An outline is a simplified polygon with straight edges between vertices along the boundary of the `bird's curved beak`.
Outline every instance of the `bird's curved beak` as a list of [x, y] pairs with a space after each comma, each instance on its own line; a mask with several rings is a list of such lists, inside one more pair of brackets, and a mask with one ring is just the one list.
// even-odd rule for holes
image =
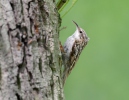
[[76, 26], [79, 32], [81, 31], [80, 28], [76, 22], [72, 20], [73, 22]]

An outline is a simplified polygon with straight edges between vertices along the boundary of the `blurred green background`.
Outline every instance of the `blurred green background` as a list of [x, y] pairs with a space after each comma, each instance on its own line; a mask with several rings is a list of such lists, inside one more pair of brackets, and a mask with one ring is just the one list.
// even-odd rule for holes
[[[64, 27], [66, 26], [67, 28], [61, 31], [60, 34], [60, 39], [63, 44], [69, 36], [73, 34], [75, 30], [75, 26], [72, 22], [72, 20], [76, 21], [87, 33], [90, 39], [89, 43], [83, 51], [76, 65], [66, 82], [64, 91], [66, 100], [129, 100], [129, 0], [78, 0], [74, 7], [63, 17], [62, 22], [62, 26], [60, 27]], [[64, 12], [61, 12], [62, 16]]]

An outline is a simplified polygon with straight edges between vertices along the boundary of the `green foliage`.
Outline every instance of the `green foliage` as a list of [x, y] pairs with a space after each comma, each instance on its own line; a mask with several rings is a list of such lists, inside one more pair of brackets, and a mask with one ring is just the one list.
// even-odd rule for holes
[[[61, 18], [63, 18], [73, 7], [78, 0], [66, 0], [66, 1], [58, 11], [61, 15]], [[60, 4], [61, 0], [58, 0], [57, 4], [57, 8], [59, 4]]]
[[72, 22], [72, 20], [76, 21], [82, 28], [86, 30], [87, 33], [90, 38], [90, 40], [87, 46], [82, 53], [75, 67], [66, 82], [65, 89], [65, 96], [66, 100], [129, 100], [129, 45], [129, 5], [129, 1], [127, 0], [78, 0], [78, 1], [74, 7], [63, 17], [62, 23], [62, 27], [67, 27], [67, 28], [61, 31], [60, 34], [60, 40], [62, 41], [62, 45], [66, 41], [67, 37], [68, 37], [76, 30], [75, 26]]

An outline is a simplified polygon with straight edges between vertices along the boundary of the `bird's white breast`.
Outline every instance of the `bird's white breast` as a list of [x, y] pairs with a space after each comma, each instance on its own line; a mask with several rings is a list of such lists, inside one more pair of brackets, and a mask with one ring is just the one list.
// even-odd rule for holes
[[64, 51], [65, 51], [67, 56], [69, 56], [72, 50], [72, 48], [75, 42], [75, 40], [79, 40], [80, 39], [79, 34], [77, 29], [74, 33], [74, 34], [67, 38], [67, 39], [64, 45]]

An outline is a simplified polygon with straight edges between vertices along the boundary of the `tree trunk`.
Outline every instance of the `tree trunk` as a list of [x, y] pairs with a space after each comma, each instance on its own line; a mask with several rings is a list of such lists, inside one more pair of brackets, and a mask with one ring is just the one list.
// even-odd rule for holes
[[63, 91], [61, 77], [61, 65], [60, 63], [62, 59], [60, 50], [59, 45], [59, 36], [58, 32], [60, 24], [60, 20], [58, 12], [57, 12], [55, 0], [0, 0], [0, 100], [63, 100]]

